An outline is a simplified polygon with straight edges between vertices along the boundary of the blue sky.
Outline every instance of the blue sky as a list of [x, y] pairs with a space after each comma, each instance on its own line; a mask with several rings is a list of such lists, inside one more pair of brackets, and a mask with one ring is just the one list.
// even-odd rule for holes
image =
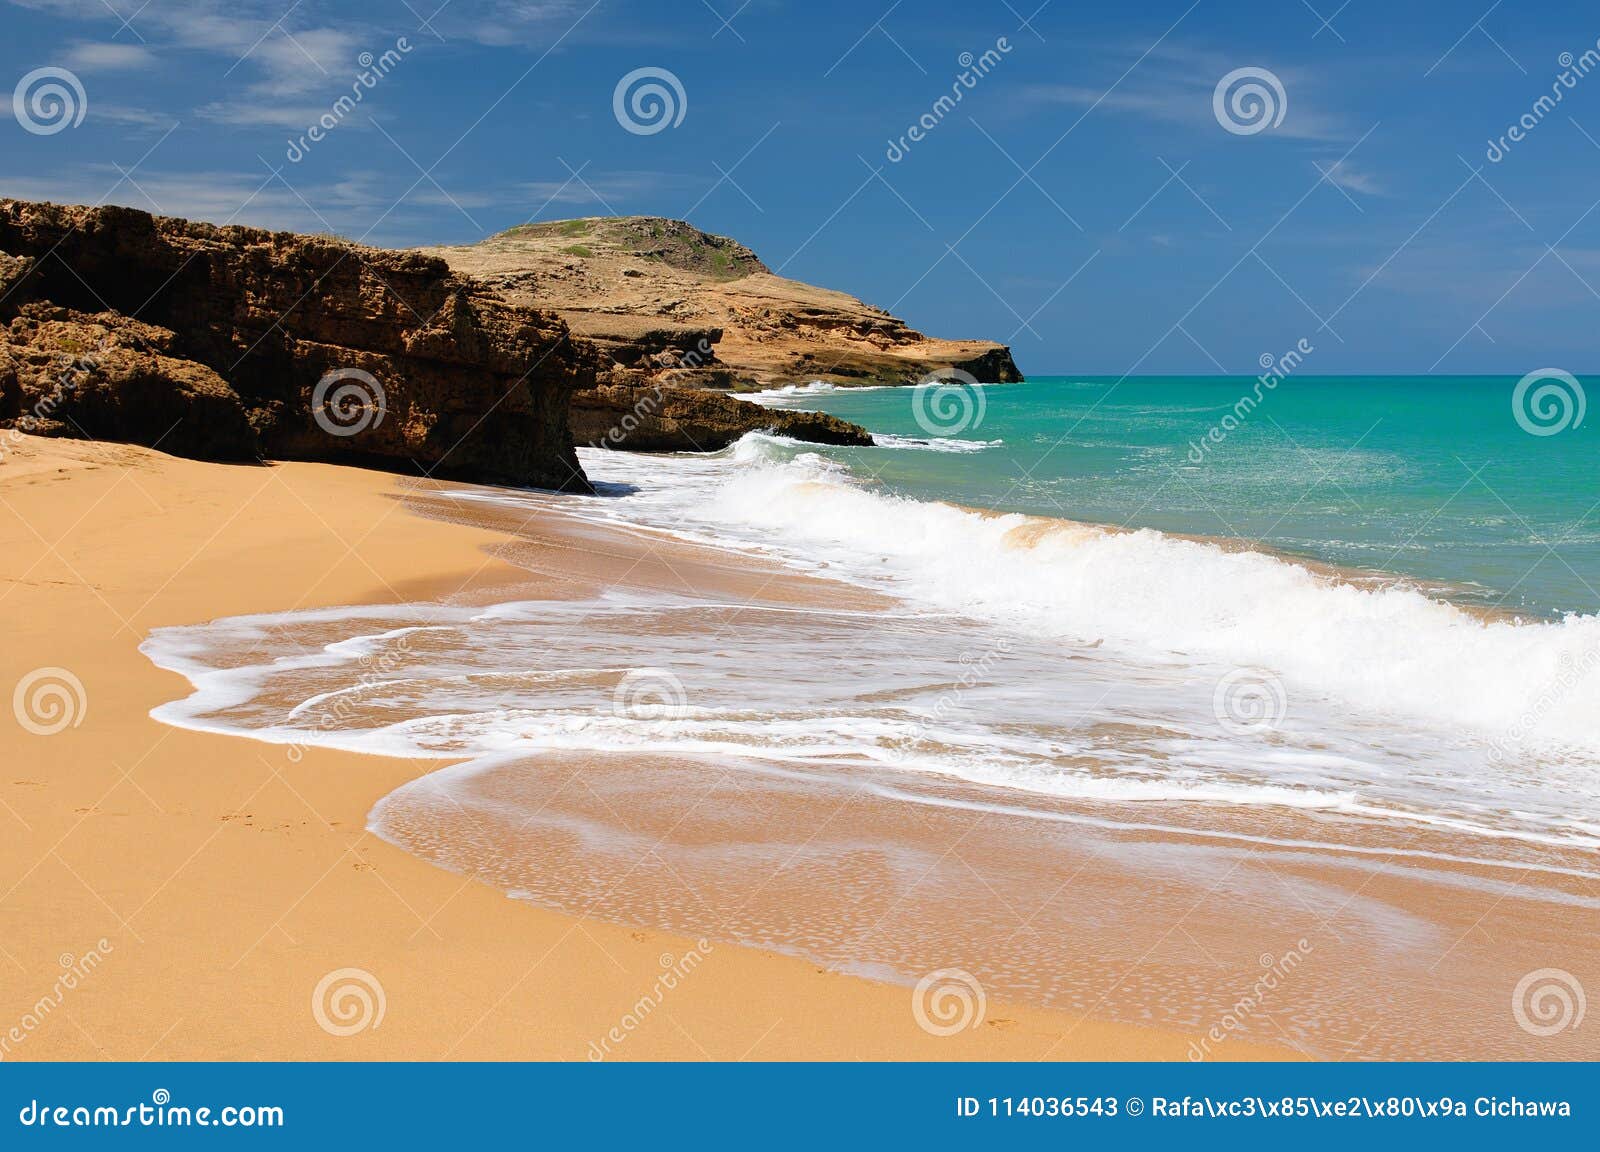
[[[789, 0], [373, 0], [365, 4], [229, 0], [14, 0], [4, 3], [0, 82], [9, 88], [40, 67], [70, 70], [85, 94], [83, 120], [47, 134], [27, 131], [14, 114], [0, 121], [0, 193], [345, 235], [384, 245], [470, 241], [524, 221], [616, 212], [673, 216], [739, 238], [788, 275], [853, 292], [934, 334], [1005, 340], [1027, 373], [1257, 372], [1259, 358], [1310, 341], [1304, 372], [1502, 372], [1600, 369], [1600, 73], [1560, 85], [1564, 52], [1578, 59], [1600, 39], [1600, 12], [1587, 5], [1299, 0], [1101, 4], [1007, 0], [843, 3]], [[627, 131], [613, 111], [617, 82], [640, 67], [668, 70], [683, 88], [682, 119], [650, 134]], [[1256, 133], [1228, 131], [1213, 105], [1218, 82], [1239, 68], [1267, 70], [1282, 89], [1281, 117]], [[404, 39], [409, 50], [295, 162], [289, 145], [352, 90], [365, 52], [377, 58]], [[934, 105], [986, 49], [994, 63], [942, 114]], [[1536, 122], [1493, 163], [1487, 147], [1527, 114]], [[890, 145], [927, 113], [935, 125], [891, 161]], [[1533, 109], [1556, 86], [1564, 98], [1551, 110]]]

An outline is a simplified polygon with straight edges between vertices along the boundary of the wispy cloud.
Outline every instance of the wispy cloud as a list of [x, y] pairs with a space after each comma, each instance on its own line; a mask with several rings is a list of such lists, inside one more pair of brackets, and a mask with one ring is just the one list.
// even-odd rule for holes
[[612, 202], [626, 202], [661, 192], [670, 185], [684, 184], [684, 178], [662, 172], [632, 171], [597, 174], [584, 172], [581, 179], [571, 177], [528, 182], [517, 185], [517, 189], [535, 209], [540, 205], [591, 205]]
[[[265, 100], [248, 99], [209, 103], [196, 109], [196, 115], [204, 120], [239, 127], [270, 127], [299, 132], [313, 124], [330, 109], [328, 104], [290, 104]], [[353, 127], [367, 127], [366, 116], [356, 116], [349, 119], [348, 124]]]
[[593, 5], [594, 0], [486, 0], [486, 2], [464, 6], [461, 11], [451, 13], [450, 36], [463, 36], [488, 46], [509, 46], [533, 43], [547, 43], [570, 30]]
[[[238, 97], [208, 106], [211, 119], [240, 124], [288, 124], [287, 113], [275, 119], [263, 119], [262, 108], [316, 91], [347, 87], [358, 70], [357, 57], [364, 47], [387, 47], [380, 34], [359, 22], [319, 23], [299, 6], [290, 7], [275, 0], [165, 0], [138, 8], [129, 21], [138, 43], [129, 38], [112, 43], [82, 43], [72, 48], [68, 59], [77, 59], [86, 70], [147, 67], [160, 55], [195, 53], [207, 55], [218, 76], [238, 82]], [[117, 20], [113, 8], [101, 0], [11, 0], [20, 5], [95, 24], [110, 24]]]
[[133, 106], [100, 102], [94, 105], [94, 114], [97, 119], [106, 122], [120, 124], [130, 128], [165, 131], [178, 123], [178, 118], [166, 113], [157, 112]]
[[1322, 169], [1325, 177], [1329, 182], [1347, 190], [1367, 195], [1387, 195], [1387, 190], [1378, 178], [1370, 172], [1356, 168], [1347, 161], [1336, 161]]
[[46, 199], [62, 203], [123, 205], [162, 215], [178, 216], [215, 223], [247, 223], [274, 228], [305, 229], [319, 227], [291, 192], [275, 184], [262, 185], [268, 174], [207, 171], [179, 172], [139, 171], [131, 181], [123, 178], [116, 166], [93, 164], [44, 177], [0, 176], [0, 194], [21, 199]]
[[[1115, 62], [1107, 67], [1107, 84], [1036, 84], [1025, 87], [1019, 94], [1021, 101], [1037, 105], [1067, 105], [1136, 116], [1204, 131], [1219, 130], [1213, 107], [1213, 95], [1218, 81], [1241, 65], [1259, 63], [1201, 47], [1167, 42], [1153, 50], [1147, 60], [1113, 88], [1119, 73], [1145, 50], [1134, 50], [1125, 64], [1119, 59], [1129, 49], [1109, 50], [1104, 54]], [[1303, 140], [1334, 142], [1355, 138], [1342, 118], [1322, 107], [1319, 87], [1310, 75], [1296, 69], [1264, 65], [1282, 82], [1287, 100], [1283, 121], [1264, 135]]]
[[439, 219], [466, 210], [497, 210], [520, 221], [538, 210], [543, 218], [561, 214], [559, 207], [622, 205], [679, 181], [670, 175], [647, 172], [584, 173], [590, 189], [575, 180], [564, 190], [560, 180], [501, 184], [491, 187], [457, 188], [446, 178], [444, 191], [425, 184], [408, 190], [409, 179], [396, 181], [372, 172], [353, 172], [331, 181], [301, 182], [302, 173], [289, 168], [276, 175], [266, 170], [139, 170], [129, 180], [112, 164], [86, 164], [46, 176], [0, 175], [0, 196], [78, 204], [119, 204], [166, 216], [304, 232], [330, 231], [371, 244], [399, 246], [439, 242]]
[[181, 171], [141, 169], [126, 180], [114, 165], [88, 164], [45, 177], [0, 175], [0, 195], [64, 203], [124, 205], [156, 214], [220, 224], [236, 224], [302, 232], [333, 231], [353, 239], [362, 237], [381, 220], [383, 229], [365, 238], [371, 244], [407, 244], [428, 238], [438, 206], [413, 194], [397, 206], [393, 199], [400, 191], [377, 177], [364, 175], [333, 182], [284, 184], [264, 168], [258, 171], [216, 170]]
[[147, 46], [133, 43], [81, 42], [70, 48], [65, 57], [66, 66], [80, 72], [143, 70], [152, 67], [157, 63], [157, 57]]

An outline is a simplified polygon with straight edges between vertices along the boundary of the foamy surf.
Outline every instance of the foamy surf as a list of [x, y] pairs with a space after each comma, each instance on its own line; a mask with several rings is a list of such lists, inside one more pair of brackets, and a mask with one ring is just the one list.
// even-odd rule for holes
[[776, 404], [803, 398], [812, 398], [835, 391], [837, 386], [819, 379], [801, 384], [791, 384], [755, 392], [741, 394], [741, 398], [755, 402]]
[[917, 437], [878, 433], [873, 438], [875, 447], [894, 449], [955, 453], [974, 453], [1001, 446], [1002, 440], [969, 440], [957, 438], [932, 436], [926, 437]]
[[1325, 697], [1374, 718], [1422, 724], [1446, 732], [1475, 734], [1501, 758], [1541, 756], [1549, 772], [1591, 775], [1600, 755], [1600, 617], [1570, 615], [1558, 621], [1484, 620], [1401, 581], [1356, 586], [1276, 556], [1143, 530], [1124, 532], [1018, 514], [986, 514], [945, 504], [902, 499], [857, 481], [842, 465], [757, 433], [716, 458], [641, 461], [595, 451], [583, 456], [593, 476], [654, 488], [641, 499], [619, 500], [599, 513], [773, 551], [917, 602], [1014, 630], [1079, 644], [1102, 643], [1128, 656], [1160, 662], [1198, 660], [1267, 671], [1280, 680], [1290, 705], [1301, 696]]
[[614, 591], [594, 601], [508, 603], [486, 608], [420, 605], [246, 617], [154, 633], [142, 648], [156, 663], [187, 675], [196, 692], [153, 713], [164, 721], [291, 745], [321, 745], [388, 755], [459, 758], [581, 750], [738, 758], [945, 777], [1002, 791], [1100, 805], [1218, 805], [1300, 811], [1469, 838], [1478, 847], [1441, 857], [1540, 867], [1538, 849], [1600, 849], [1597, 720], [1581, 701], [1594, 698], [1595, 618], [1578, 616], [1556, 623], [1487, 622], [1401, 585], [1355, 587], [1272, 556], [1149, 532], [1116, 533], [1085, 525], [904, 500], [875, 490], [796, 444], [755, 435], [716, 457], [641, 458], [586, 452], [589, 473], [632, 494], [597, 500], [480, 489], [454, 493], [465, 501], [545, 507], [779, 557], [795, 566], [895, 594], [903, 610], [865, 614]]
[[155, 718], [183, 727], [241, 735], [293, 748], [316, 746], [401, 757], [460, 758], [583, 751], [747, 759], [951, 778], [1007, 792], [1114, 805], [1214, 804], [1320, 812], [1466, 834], [1485, 845], [1472, 859], [1487, 864], [1545, 867], [1512, 849], [1516, 843], [1582, 850], [1600, 847], [1600, 839], [1563, 814], [1571, 795], [1494, 775], [1472, 744], [1346, 723], [1322, 702], [1309, 702], [1265, 737], [1229, 730], [1213, 713], [1217, 668], [1137, 665], [1097, 649], [973, 632], [958, 620], [919, 613], [851, 613], [611, 593], [593, 601], [513, 602], [482, 608], [424, 605], [324, 610], [237, 618], [154, 632], [141, 649], [156, 663], [189, 677], [195, 692], [155, 710]]

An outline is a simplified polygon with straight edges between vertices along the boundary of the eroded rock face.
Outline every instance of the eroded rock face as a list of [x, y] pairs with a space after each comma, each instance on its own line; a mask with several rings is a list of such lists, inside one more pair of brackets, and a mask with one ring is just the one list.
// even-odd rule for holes
[[84, 314], [48, 304], [28, 304], [0, 333], [0, 422], [32, 434], [129, 441], [158, 447], [175, 454], [211, 460], [246, 461], [257, 459], [257, 440], [240, 398], [223, 378], [203, 364], [170, 356], [174, 333], [112, 313]]
[[[126, 207], [81, 208], [0, 199], [0, 419], [0, 426], [33, 420], [38, 431], [160, 444], [163, 450], [226, 459], [256, 456], [358, 463], [459, 478], [587, 491], [566, 416], [572, 391], [592, 386], [601, 357], [551, 313], [513, 305], [431, 256], [366, 248], [325, 238], [159, 218]], [[89, 363], [68, 372], [80, 353]]]
[[721, 393], [702, 389], [639, 382], [635, 384], [607, 384], [573, 395], [570, 426], [579, 445], [644, 452], [713, 451], [726, 447], [750, 431], [767, 431], [812, 443], [870, 446], [874, 440], [864, 428], [824, 413], [771, 409]]

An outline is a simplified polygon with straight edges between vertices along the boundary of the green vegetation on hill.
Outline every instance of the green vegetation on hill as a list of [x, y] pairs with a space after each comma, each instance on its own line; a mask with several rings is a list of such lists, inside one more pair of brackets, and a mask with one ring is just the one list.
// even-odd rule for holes
[[584, 244], [560, 246], [561, 253], [583, 257], [608, 254], [631, 256], [721, 280], [734, 280], [754, 272], [770, 271], [750, 249], [730, 238], [706, 233], [685, 222], [656, 217], [599, 217], [560, 221], [547, 221], [520, 225], [492, 238], [527, 241], [584, 239]]

